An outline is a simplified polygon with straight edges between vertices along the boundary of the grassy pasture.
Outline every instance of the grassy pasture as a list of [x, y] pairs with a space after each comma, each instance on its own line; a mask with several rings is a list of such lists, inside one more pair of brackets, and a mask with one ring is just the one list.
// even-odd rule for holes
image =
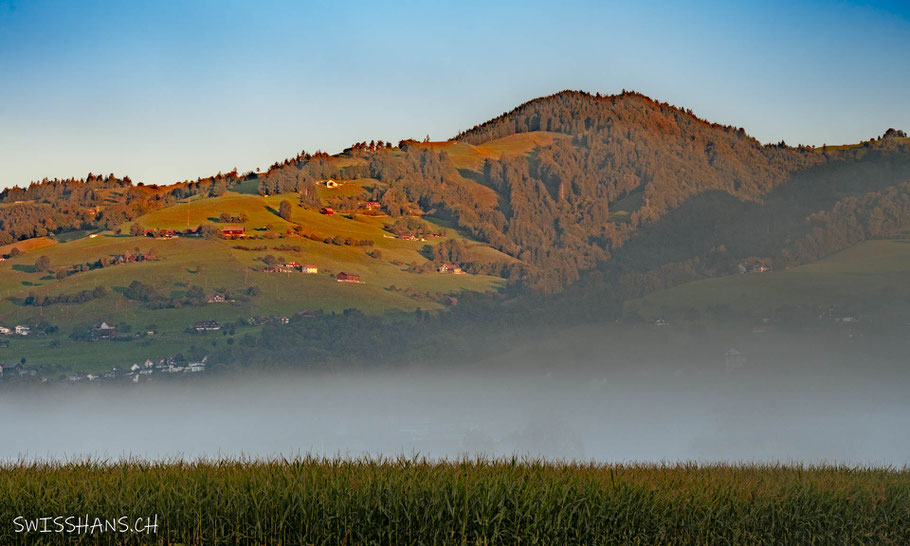
[[486, 159], [498, 159], [504, 155], [519, 155], [531, 153], [538, 147], [551, 145], [558, 140], [570, 137], [559, 133], [541, 131], [520, 133], [476, 145], [454, 141], [442, 141], [417, 144], [420, 146], [439, 151], [445, 151], [452, 162], [462, 172], [462, 183], [481, 204], [492, 208], [498, 203], [498, 196], [493, 190], [477, 182], [474, 178], [478, 177], [483, 164]]
[[258, 189], [260, 181], [257, 177], [252, 179], [244, 181], [231, 188], [231, 191], [235, 193], [249, 195], [258, 195]]
[[732, 309], [767, 312], [784, 305], [817, 304], [847, 304], [860, 301], [866, 306], [872, 305], [886, 307], [891, 303], [910, 301], [910, 240], [878, 240], [860, 243], [815, 263], [782, 271], [763, 273], [749, 273], [696, 281], [653, 293], [627, 304], [627, 310], [637, 310], [644, 317], [655, 317], [669, 310], [699, 309], [728, 304]]
[[17, 248], [20, 252], [24, 253], [29, 252], [54, 245], [57, 241], [49, 237], [38, 237], [36, 238], [28, 239], [23, 241], [19, 241], [6, 245], [0, 246], [0, 255], [7, 255], [13, 248]]
[[371, 178], [366, 178], [362, 179], [337, 181], [341, 186], [334, 188], [330, 188], [320, 185], [316, 186], [317, 196], [324, 201], [332, 197], [360, 197], [364, 199], [368, 197], [364, 188], [366, 187], [383, 186], [379, 181]]
[[[128, 222], [121, 228], [127, 232], [130, 225], [137, 222], [147, 228], [183, 230], [189, 227], [194, 227], [207, 222], [216, 222], [221, 213], [228, 213], [238, 215], [243, 212], [248, 215], [247, 229], [262, 229], [270, 223], [276, 231], [283, 231], [288, 227], [288, 223], [277, 215], [277, 209], [281, 200], [274, 196], [264, 197], [230, 192], [223, 196], [182, 203], [171, 207], [152, 212], [139, 218], [134, 222]], [[296, 203], [297, 198], [294, 194], [292, 202]]]
[[570, 137], [562, 133], [543, 131], [535, 131], [526, 133], [519, 133], [486, 142], [477, 146], [479, 150], [492, 154], [498, 157], [505, 155], [520, 155], [528, 153], [539, 147], [552, 145], [558, 141], [571, 139]]
[[[813, 150], [818, 153], [829, 152], [834, 152], [855, 149], [865, 147], [866, 143], [852, 143], [854, 144], [832, 145], [827, 145], [824, 149], [822, 146], [818, 146]], [[888, 139], [891, 141], [899, 143], [910, 143], [910, 137], [906, 137], [904, 138], [896, 138]], [[884, 141], [875, 141], [868, 145], [873, 147], [880, 146]]]
[[[289, 316], [304, 310], [342, 311], [352, 307], [372, 315], [442, 309], [442, 295], [471, 291], [496, 290], [505, 281], [491, 276], [408, 272], [408, 264], [426, 264], [429, 250], [444, 239], [404, 242], [383, 229], [389, 217], [326, 215], [297, 206], [296, 194], [263, 197], [228, 192], [225, 196], [180, 204], [145, 215], [136, 220], [146, 228], [185, 229], [187, 210], [193, 226], [226, 212], [248, 214], [247, 232], [262, 235], [265, 224], [282, 234], [294, 223], [319, 236], [373, 241], [373, 246], [334, 245], [305, 238], [218, 240], [179, 238], [164, 240], [105, 232], [64, 242], [45, 239], [20, 242], [19, 247], [39, 247], [50, 260], [51, 273], [36, 273], [33, 265], [39, 253], [29, 253], [0, 263], [0, 325], [34, 324], [44, 319], [61, 330], [52, 336], [14, 337], [0, 353], [2, 363], [26, 358], [28, 363], [59, 366], [61, 371], [78, 370], [93, 373], [129, 363], [195, 348], [223, 347], [228, 338], [221, 332], [202, 335], [184, 332], [197, 320], [238, 321], [253, 315]], [[209, 295], [222, 288], [239, 294], [254, 286], [259, 293], [241, 302], [154, 310], [121, 294], [134, 279], [149, 285], [165, 296], [178, 296], [192, 286], [199, 286]], [[156, 331], [156, 335], [127, 342], [85, 343], [68, 339], [74, 326], [90, 325], [102, 321], [131, 324], [134, 332]], [[116, 254], [129, 254], [150, 251], [158, 257], [153, 261], [118, 265], [72, 274], [58, 281], [51, 272]], [[93, 290], [97, 285], [107, 288], [106, 296], [79, 304], [58, 304], [42, 307], [23, 305], [28, 294], [55, 296]], [[263, 257], [270, 254], [291, 261], [317, 265], [320, 273], [313, 275], [260, 272]], [[294, 203], [290, 223], [274, 213], [284, 198]], [[343, 271], [361, 275], [362, 284], [337, 283], [333, 275]], [[493, 249], [469, 240], [471, 251], [510, 259]], [[282, 246], [299, 246], [299, 250], [278, 250]], [[449, 237], [464, 238], [452, 229]], [[132, 221], [120, 227], [127, 231]]]
[[304, 458], [272, 461], [72, 462], [66, 464], [22, 463], [0, 467], [0, 543], [29, 544], [65, 536], [17, 533], [13, 519], [72, 514], [93, 517], [159, 517], [156, 533], [104, 533], [66, 536], [68, 544], [554, 544], [568, 545], [639, 544], [904, 544], [910, 542], [907, 512], [910, 501], [910, 471], [872, 468], [732, 465], [605, 465], [516, 460], [433, 462], [417, 459], [370, 460]]

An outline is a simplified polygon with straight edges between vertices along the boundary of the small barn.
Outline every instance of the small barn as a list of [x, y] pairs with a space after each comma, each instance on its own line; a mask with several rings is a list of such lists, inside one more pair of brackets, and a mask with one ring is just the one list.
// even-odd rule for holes
[[241, 237], [245, 235], [245, 226], [225, 226], [220, 229], [221, 236], [233, 238], [236, 237]]
[[463, 270], [458, 266], [453, 264], [441, 264], [437, 269], [437, 273], [452, 274], [464, 274]]
[[338, 282], [358, 283], [362, 281], [360, 281], [360, 276], [357, 274], [343, 272], [339, 272], [336, 278]]
[[194, 328], [196, 332], [212, 331], [216, 331], [221, 329], [220, 324], [216, 321], [209, 320], [205, 321], [198, 321], [194, 324]]

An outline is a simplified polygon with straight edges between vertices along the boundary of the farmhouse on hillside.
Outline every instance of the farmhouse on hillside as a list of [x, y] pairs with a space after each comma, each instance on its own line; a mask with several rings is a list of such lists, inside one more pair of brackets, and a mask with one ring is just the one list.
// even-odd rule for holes
[[333, 179], [328, 179], [321, 183], [327, 188], [336, 188], [340, 186], [340, 184]]
[[314, 274], [318, 273], [318, 269], [317, 266], [311, 264], [307, 264], [303, 266], [303, 273], [310, 274]]
[[287, 273], [298, 272], [302, 270], [302, 266], [296, 261], [294, 261], [281, 265], [277, 265], [268, 267], [263, 271], [274, 273]]
[[111, 339], [116, 333], [116, 327], [106, 322], [102, 322], [96, 326], [92, 329], [91, 336], [92, 340]]
[[225, 226], [220, 229], [221, 236], [229, 238], [242, 237], [245, 235], [245, 226]]
[[194, 325], [195, 332], [216, 331], [221, 329], [220, 324], [216, 321], [208, 320], [203, 321], [197, 321]]
[[15, 328], [15, 334], [18, 335], [22, 336], [26, 336], [30, 334], [30, 327], [22, 325], [17, 325]]
[[215, 293], [207, 298], [207, 302], [210, 303], [224, 303], [226, 302], [226, 298], [224, 294], [220, 293]]
[[336, 278], [338, 282], [360, 283], [360, 276], [357, 274], [348, 273], [344, 272], [339, 272]]
[[437, 273], [459, 274], [463, 274], [465, 272], [461, 268], [456, 265], [452, 264], [441, 264], [437, 269]]
[[12, 332], [12, 330], [8, 328], [0, 326], [0, 335], [10, 335]]

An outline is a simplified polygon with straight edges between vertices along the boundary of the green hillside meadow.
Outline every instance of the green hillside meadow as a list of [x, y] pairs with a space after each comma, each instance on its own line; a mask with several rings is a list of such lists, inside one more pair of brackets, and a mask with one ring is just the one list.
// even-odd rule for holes
[[[205, 348], [223, 346], [228, 341], [220, 332], [202, 336], [185, 332], [197, 320], [238, 321], [253, 316], [290, 316], [305, 310], [337, 312], [353, 307], [367, 314], [411, 313], [417, 309], [442, 311], [446, 296], [499, 290], [505, 280], [487, 275], [422, 273], [409, 271], [409, 266], [426, 264], [431, 247], [451, 237], [466, 240], [472, 251], [511, 259], [487, 246], [466, 239], [450, 228], [444, 238], [410, 241], [397, 238], [383, 228], [393, 220], [385, 216], [326, 214], [297, 205], [297, 194], [262, 197], [229, 191], [222, 197], [193, 200], [147, 214], [115, 231], [88, 233], [51, 244], [14, 245], [24, 253], [0, 263], [0, 327], [45, 320], [61, 330], [49, 336], [15, 336], [0, 351], [0, 361], [15, 361], [54, 366], [56, 374], [76, 370], [92, 373], [186, 350], [190, 346]], [[177, 294], [198, 285], [209, 295], [221, 290], [240, 292], [254, 286], [258, 294], [243, 301], [153, 310], [123, 297], [122, 293], [135, 279], [155, 287], [163, 294]], [[249, 216], [244, 226], [252, 238], [235, 240], [175, 237], [167, 239], [129, 236], [130, 225], [137, 223], [147, 229], [184, 229], [217, 220], [222, 213]], [[96, 344], [68, 339], [73, 325], [92, 325], [102, 322], [131, 325], [133, 333], [155, 332], [135, 341], [106, 343], [103, 352]], [[34, 264], [39, 256], [48, 256], [52, 271], [114, 255], [153, 252], [156, 260], [116, 265], [73, 274], [62, 279], [35, 271]], [[106, 296], [79, 304], [56, 304], [38, 308], [24, 304], [26, 296], [72, 294], [98, 286], [107, 288]], [[263, 272], [259, 259], [269, 255], [319, 267], [317, 274]], [[299, 225], [315, 235], [372, 241], [372, 246], [337, 245], [285, 234], [289, 227]], [[334, 276], [341, 272], [356, 273], [362, 279], [360, 284], [338, 283]], [[294, 204], [290, 222], [279, 217], [276, 210], [284, 199]], [[359, 183], [351, 181], [338, 189], [343, 193], [358, 195], [363, 191]], [[275, 248], [299, 245], [300, 251]], [[427, 217], [426, 222], [444, 224]]]
[[690, 309], [704, 310], [712, 307], [725, 306], [735, 310], [759, 313], [768, 313], [785, 305], [837, 304], [857, 307], [862, 310], [883, 309], [903, 305], [910, 300], [910, 286], [906, 281], [910, 272], [910, 240], [876, 240], [860, 243], [814, 263], [782, 271], [740, 274], [691, 282], [649, 294], [643, 298], [626, 303], [626, 311], [638, 313], [649, 318]]

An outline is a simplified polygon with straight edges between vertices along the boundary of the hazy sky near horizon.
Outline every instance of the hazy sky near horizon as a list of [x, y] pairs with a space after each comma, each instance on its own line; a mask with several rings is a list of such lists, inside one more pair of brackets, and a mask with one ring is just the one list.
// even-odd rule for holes
[[112, 172], [148, 183], [168, 183], [237, 168], [244, 171], [262, 168], [302, 150], [337, 152], [356, 141], [430, 137], [440, 141], [535, 97], [570, 88], [610, 94], [629, 88], [688, 109], [709, 120], [743, 127], [762, 142], [837, 144], [879, 136], [888, 126], [910, 130], [910, 6], [900, 1], [772, 1], [756, 6], [738, 2], [455, 2], [149, 2], [0, 0], [0, 188], [48, 178]]

